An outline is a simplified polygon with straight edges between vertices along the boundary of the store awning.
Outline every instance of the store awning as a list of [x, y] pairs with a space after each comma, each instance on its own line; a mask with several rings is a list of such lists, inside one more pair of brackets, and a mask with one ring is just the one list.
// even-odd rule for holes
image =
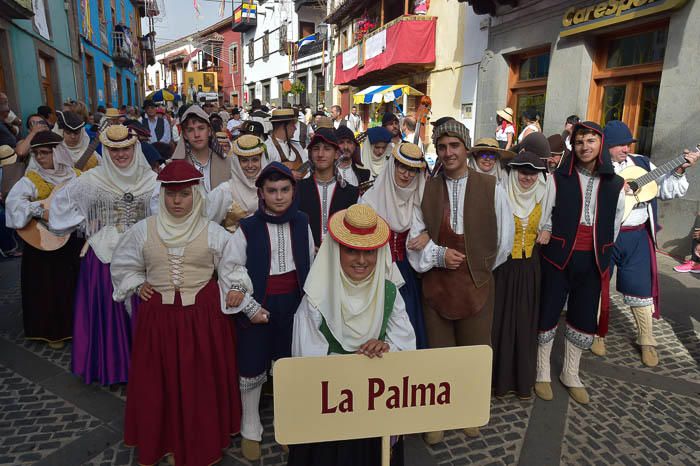
[[353, 95], [353, 100], [355, 104], [364, 104], [390, 102], [394, 101], [400, 98], [405, 94], [407, 95], [422, 96], [424, 94], [408, 85], [402, 84], [397, 85], [393, 85], [371, 86]]

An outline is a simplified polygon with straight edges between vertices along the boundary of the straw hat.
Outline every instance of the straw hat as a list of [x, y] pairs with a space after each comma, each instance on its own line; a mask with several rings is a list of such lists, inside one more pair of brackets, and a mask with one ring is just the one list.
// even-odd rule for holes
[[318, 121], [316, 125], [317, 128], [329, 128], [334, 129], [334, 125], [333, 121], [330, 117], [324, 116], [323, 116], [318, 119]]
[[224, 141], [229, 141], [229, 138], [228, 133], [222, 131], [214, 133], [217, 139], [217, 140]]
[[513, 122], [513, 110], [509, 107], [504, 107], [506, 108], [497, 111], [496, 114], [508, 122], [512, 124]]
[[355, 204], [344, 210], [339, 211], [332, 216], [328, 223], [328, 229], [329, 233], [334, 240], [343, 245], [354, 249], [365, 250], [375, 250], [385, 245], [389, 240], [391, 231], [386, 221], [377, 215], [377, 214], [369, 205], [363, 204]]
[[104, 114], [104, 117], [110, 119], [114, 118], [118, 118], [122, 116], [117, 108], [110, 107], [108, 108], [107, 108]]
[[232, 142], [232, 152], [240, 157], [250, 157], [263, 155], [266, 151], [265, 145], [261, 138], [251, 134], [244, 134]]
[[14, 164], [17, 160], [17, 156], [14, 150], [11, 146], [7, 145], [2, 145], [0, 148], [0, 167], [5, 167], [3, 166]]
[[131, 131], [125, 126], [118, 124], [120, 125], [112, 125], [107, 128], [108, 129], [100, 134], [100, 141], [105, 147], [112, 148], [122, 148], [131, 146], [137, 143], [138, 139], [135, 133]]
[[515, 153], [507, 150], [501, 149], [500, 148], [497, 141], [493, 138], [480, 138], [475, 143], [473, 147], [469, 150], [469, 154], [476, 158], [482, 153], [496, 153], [501, 160], [511, 160], [515, 155]]
[[297, 114], [293, 109], [289, 108], [283, 108], [279, 109], [272, 110], [272, 114], [269, 120], [271, 123], [280, 122], [292, 121], [297, 119]]
[[392, 151], [392, 157], [402, 164], [412, 168], [422, 169], [427, 166], [426, 162], [420, 149], [416, 144], [406, 142], [402, 142], [396, 145], [395, 145]]

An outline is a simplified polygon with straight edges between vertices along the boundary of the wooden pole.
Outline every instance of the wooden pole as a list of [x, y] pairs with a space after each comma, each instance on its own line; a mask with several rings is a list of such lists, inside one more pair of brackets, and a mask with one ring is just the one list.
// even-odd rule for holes
[[384, 11], [385, 1], [383, 0], [381, 0], [380, 5], [380, 26], [384, 26]]
[[382, 466], [390, 466], [390, 460], [391, 446], [390, 442], [391, 436], [382, 436]]
[[405, 0], [405, 7], [404, 14], [407, 15], [409, 14], [409, 0]]

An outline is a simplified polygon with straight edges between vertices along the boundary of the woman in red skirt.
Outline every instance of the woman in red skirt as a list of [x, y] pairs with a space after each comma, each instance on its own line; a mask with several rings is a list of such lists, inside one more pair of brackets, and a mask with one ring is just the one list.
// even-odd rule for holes
[[158, 179], [161, 183], [159, 213], [136, 224], [121, 239], [113, 256], [111, 267], [115, 301], [122, 300], [135, 293], [142, 299], [134, 339], [125, 418], [125, 444], [139, 448], [138, 460], [140, 464], [156, 464], [166, 455], [172, 455], [176, 465], [207, 466], [220, 461], [223, 449], [230, 445], [230, 435], [239, 433], [241, 413], [236, 361], [235, 333], [232, 321], [222, 313], [222, 299], [214, 273], [230, 234], [225, 229], [207, 219], [201, 173], [184, 161], [173, 161], [160, 172]]

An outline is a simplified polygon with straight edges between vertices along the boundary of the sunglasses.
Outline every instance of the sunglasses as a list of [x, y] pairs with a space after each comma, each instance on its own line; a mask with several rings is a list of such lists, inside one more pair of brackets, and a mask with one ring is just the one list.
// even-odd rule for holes
[[480, 154], [479, 158], [483, 160], [495, 160], [497, 157], [498, 156], [494, 153], [484, 153]]

